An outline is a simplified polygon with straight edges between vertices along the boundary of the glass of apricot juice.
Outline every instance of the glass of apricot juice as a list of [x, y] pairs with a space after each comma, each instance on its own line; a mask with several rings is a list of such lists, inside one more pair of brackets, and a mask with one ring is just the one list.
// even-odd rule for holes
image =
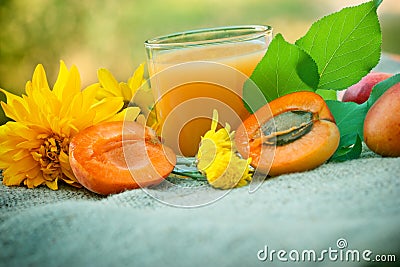
[[272, 30], [270, 26], [250, 25], [212, 28], [176, 33], [147, 40], [145, 44], [151, 85], [155, 103], [155, 112], [158, 121], [157, 132], [162, 138], [167, 146], [171, 147], [178, 155], [189, 157], [196, 154], [202, 135], [210, 129], [212, 113], [215, 108], [218, 112], [221, 124], [229, 123], [234, 130], [249, 114], [242, 101], [242, 91], [243, 85], [264, 55], [272, 37]]

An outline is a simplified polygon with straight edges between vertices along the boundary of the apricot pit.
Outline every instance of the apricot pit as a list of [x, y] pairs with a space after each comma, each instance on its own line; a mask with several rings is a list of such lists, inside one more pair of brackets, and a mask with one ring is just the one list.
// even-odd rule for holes
[[252, 157], [252, 166], [261, 172], [274, 176], [286, 173], [305, 171], [312, 169], [326, 162], [335, 152], [339, 144], [340, 134], [335, 122], [334, 118], [324, 100], [316, 93], [303, 91], [289, 94], [276, 99], [261, 108], [243, 122], [236, 131], [235, 143], [240, 154], [245, 158]]

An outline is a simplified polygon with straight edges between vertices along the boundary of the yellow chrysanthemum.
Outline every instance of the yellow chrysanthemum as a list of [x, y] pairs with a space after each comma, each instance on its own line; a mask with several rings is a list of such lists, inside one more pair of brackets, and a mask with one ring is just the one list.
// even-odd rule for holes
[[62, 180], [71, 185], [79, 186], [70, 166], [68, 156], [70, 139], [81, 130], [95, 124], [105, 121], [123, 118], [126, 111], [119, 113], [123, 105], [122, 97], [106, 97], [99, 101], [95, 97], [99, 88], [98, 84], [91, 85], [81, 92], [81, 84], [79, 72], [74, 65], [69, 71], [62, 60], [59, 73], [52, 91], [49, 87], [44, 67], [39, 64], [35, 69], [32, 80], [27, 82], [25, 90], [26, 95], [20, 97], [0, 89], [7, 97], [7, 103], [2, 102], [1, 104], [6, 116], [13, 120], [8, 122], [0, 127], [0, 167], [3, 171], [3, 183], [8, 186], [25, 184], [29, 189], [43, 184], [54, 190], [58, 189], [58, 181]]
[[218, 114], [216, 110], [214, 110], [211, 128], [203, 137], [196, 157], [198, 170], [204, 174], [211, 185], [216, 188], [225, 189], [229, 189], [246, 185], [251, 181], [252, 177], [249, 167], [252, 158], [246, 160], [239, 157], [233, 142], [234, 132], [230, 132], [230, 125], [226, 124], [225, 128], [222, 128], [216, 131], [218, 123]]
[[136, 120], [145, 126], [146, 122], [149, 127], [154, 127], [156, 123], [156, 118], [154, 112], [152, 112], [154, 101], [152, 93], [145, 76], [145, 66], [143, 62], [134, 72], [133, 75], [129, 78], [127, 83], [123, 82], [118, 82], [109, 70], [103, 68], [98, 70], [98, 79], [101, 86], [96, 95], [97, 99], [101, 99], [105, 97], [115, 96], [119, 97], [123, 97], [125, 108], [129, 105], [137, 106], [141, 109], [141, 113]]

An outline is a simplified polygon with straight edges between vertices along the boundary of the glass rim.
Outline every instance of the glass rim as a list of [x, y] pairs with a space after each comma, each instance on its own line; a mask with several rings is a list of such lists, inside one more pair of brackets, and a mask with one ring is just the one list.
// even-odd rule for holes
[[[187, 47], [201, 45], [208, 45], [220, 43], [227, 43], [250, 40], [257, 39], [267, 34], [272, 33], [272, 27], [267, 25], [240, 25], [238, 26], [228, 26], [198, 29], [178, 32], [170, 34], [164, 35], [149, 39], [144, 42], [146, 48], [155, 49], [168, 49], [176, 47]], [[207, 33], [218, 33], [216, 32], [225, 33], [229, 32], [234, 34], [223, 37], [205, 38], [188, 41], [172, 41], [175, 39], [182, 39], [186, 37], [193, 36], [193, 37], [203, 35]]]

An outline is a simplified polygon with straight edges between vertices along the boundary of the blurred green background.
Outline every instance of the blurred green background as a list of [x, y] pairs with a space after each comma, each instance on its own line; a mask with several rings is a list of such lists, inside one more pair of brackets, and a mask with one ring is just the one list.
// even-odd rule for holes
[[[104, 67], [110, 70], [119, 81], [126, 81], [138, 64], [145, 60], [145, 54], [143, 43], [146, 39], [178, 31], [209, 27], [245, 24], [266, 24], [274, 27], [274, 33], [281, 32], [288, 41], [293, 42], [304, 34], [316, 19], [347, 6], [357, 5], [366, 1], [358, 0], [211, 0], [41, 0], [0, 0], [0, 88], [20, 94], [24, 91], [25, 82], [31, 79], [34, 68], [38, 63], [42, 63], [46, 70], [50, 85], [53, 85], [58, 71], [60, 59], [64, 60], [69, 68], [73, 64], [78, 67], [84, 86], [97, 81], [96, 72], [98, 68]], [[383, 38], [383, 50], [388, 53], [400, 54], [400, 0], [384, 0], [378, 11], [381, 23]], [[0, 92], [0, 99], [4, 101], [4, 96]], [[0, 115], [0, 121], [4, 121], [4, 116]]]

